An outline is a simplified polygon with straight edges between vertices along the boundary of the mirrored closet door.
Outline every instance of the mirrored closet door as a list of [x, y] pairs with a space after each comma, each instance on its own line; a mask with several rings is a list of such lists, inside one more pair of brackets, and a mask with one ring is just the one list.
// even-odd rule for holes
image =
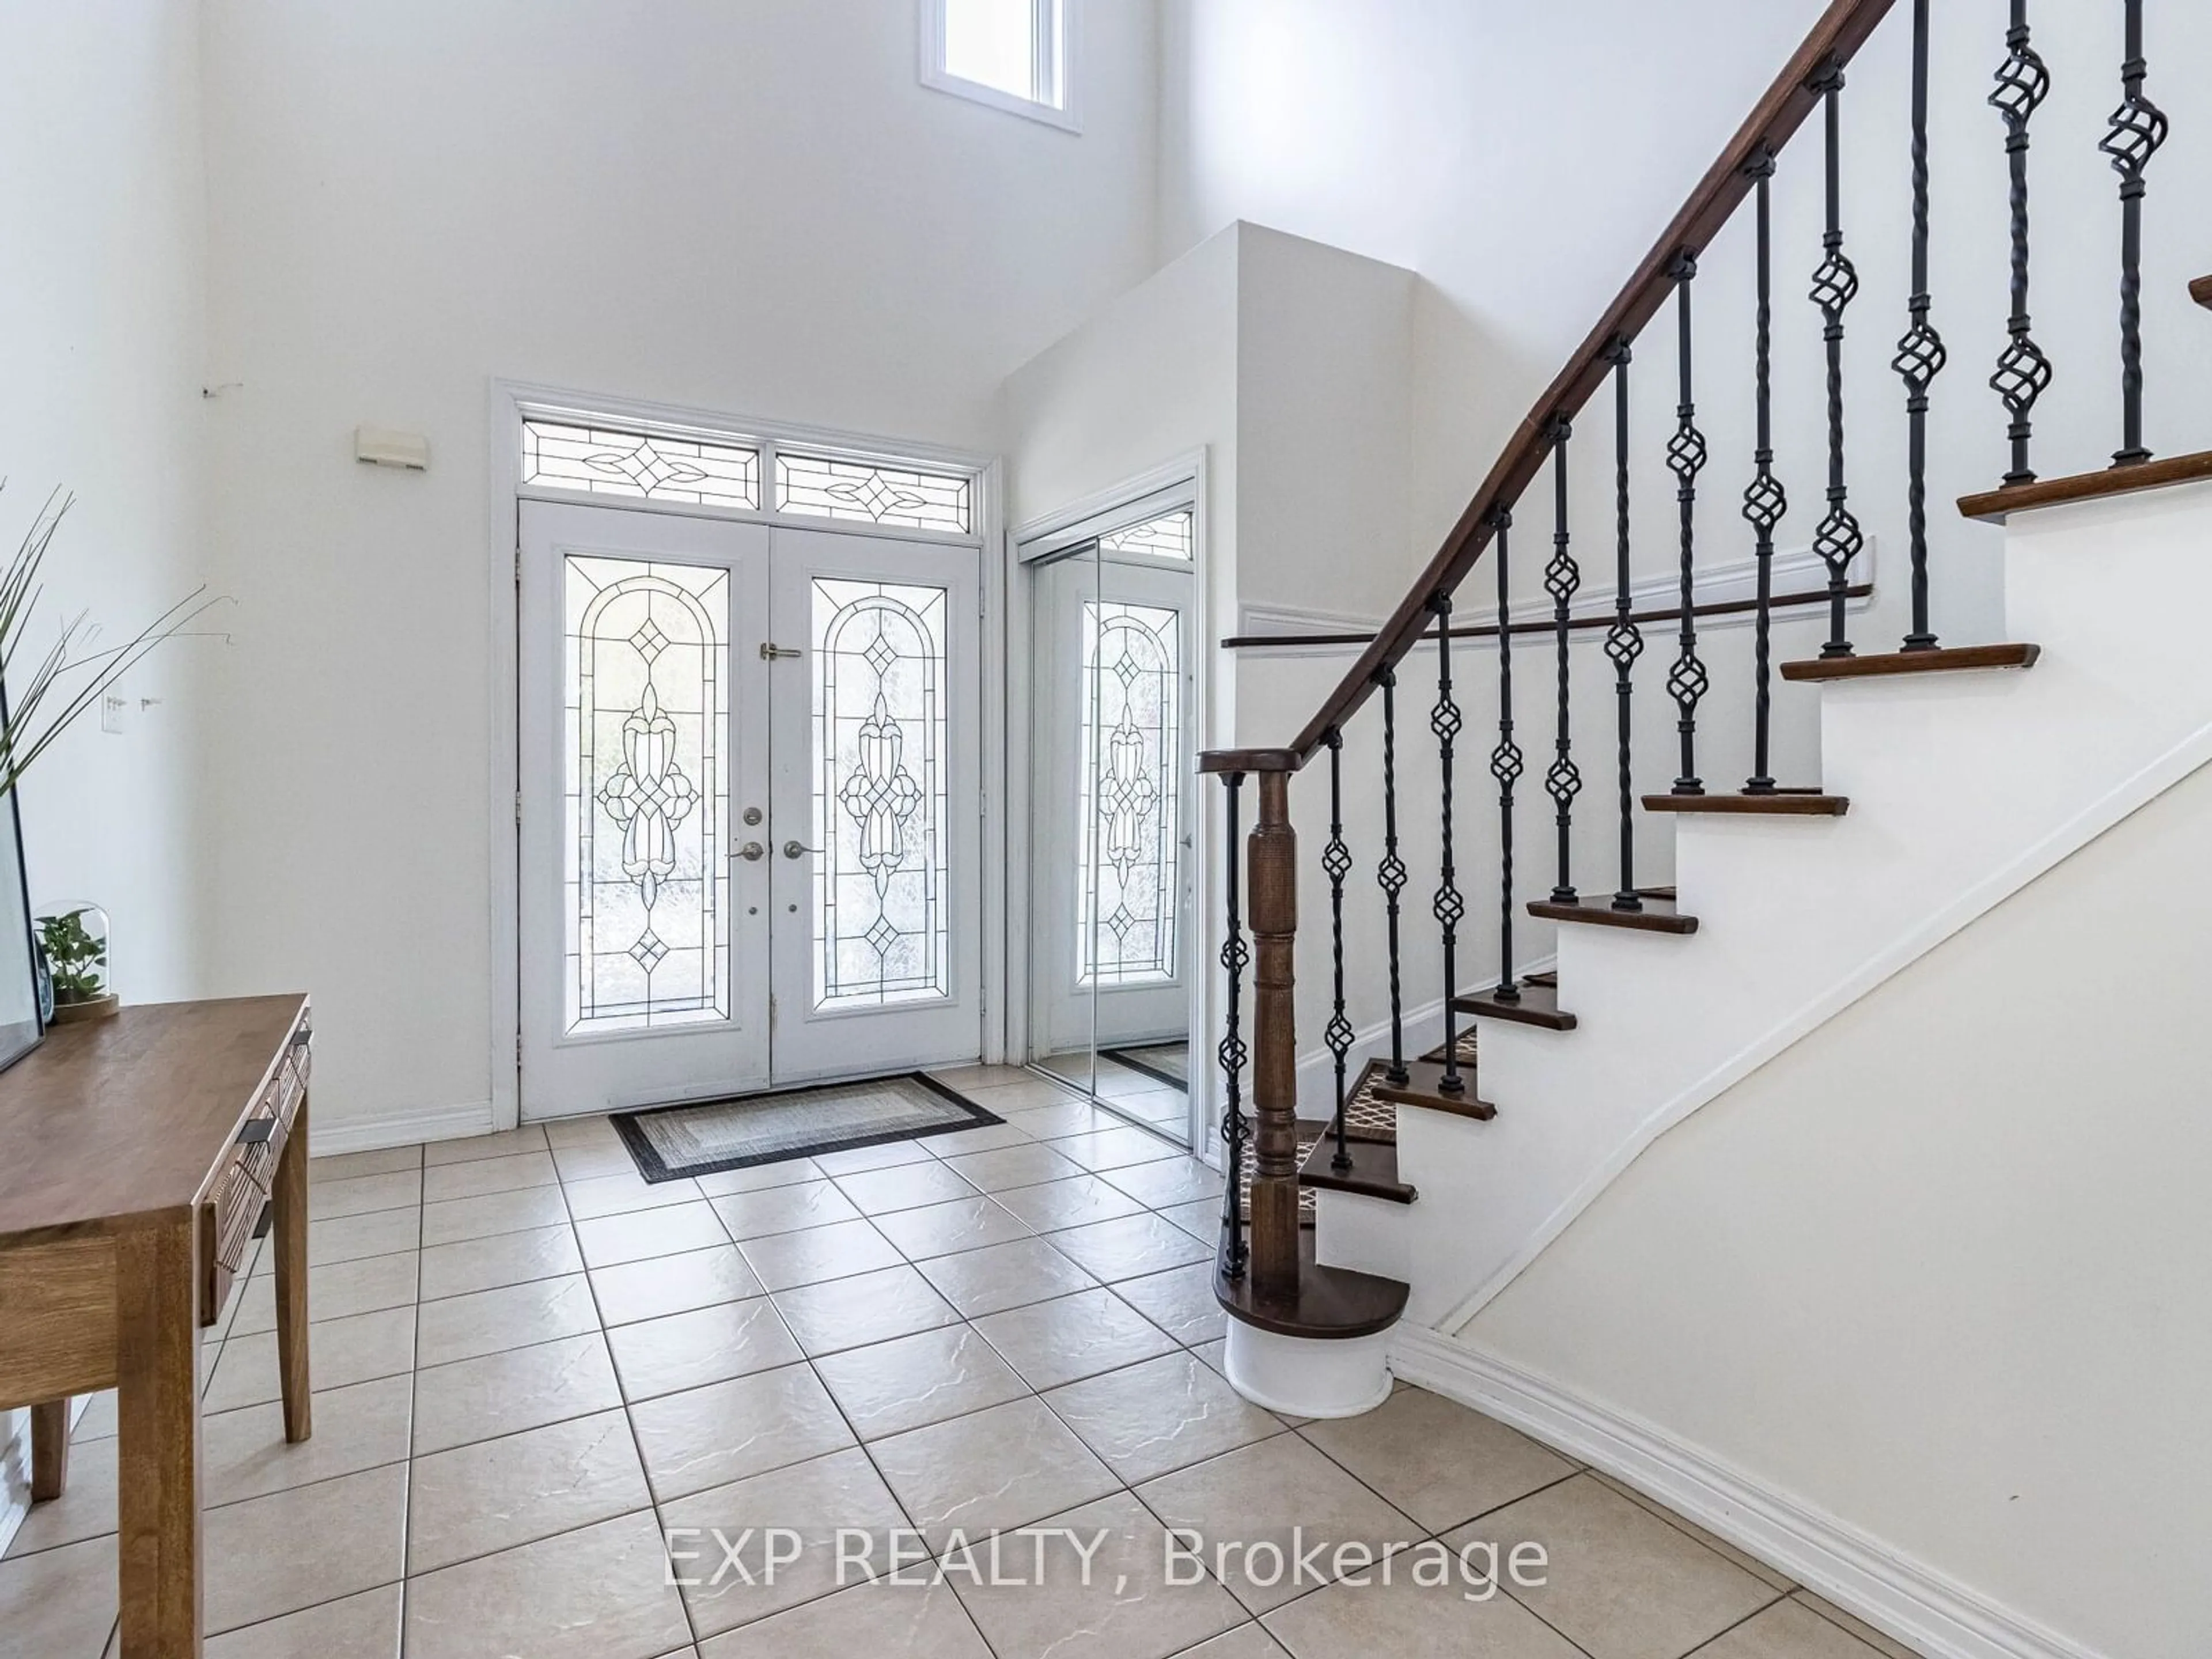
[[1110, 1110], [1188, 1143], [1193, 960], [1193, 514], [1187, 506], [1151, 514], [1031, 564], [1030, 1062]]

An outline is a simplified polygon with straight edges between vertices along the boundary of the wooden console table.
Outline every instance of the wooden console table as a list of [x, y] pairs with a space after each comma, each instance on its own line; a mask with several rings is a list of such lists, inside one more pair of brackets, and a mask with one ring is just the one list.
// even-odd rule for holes
[[199, 1330], [216, 1321], [265, 1206], [274, 1204], [277, 1333], [287, 1440], [311, 1434], [306, 1249], [309, 1005], [302, 995], [130, 1006], [111, 1018], [54, 1030], [41, 1047], [0, 1077], [0, 1408], [33, 1407], [33, 1501], [59, 1495], [66, 1472], [70, 1396], [115, 1387], [118, 1417], [118, 1571], [121, 1659], [197, 1659], [202, 1651], [202, 1557], [199, 1480]]

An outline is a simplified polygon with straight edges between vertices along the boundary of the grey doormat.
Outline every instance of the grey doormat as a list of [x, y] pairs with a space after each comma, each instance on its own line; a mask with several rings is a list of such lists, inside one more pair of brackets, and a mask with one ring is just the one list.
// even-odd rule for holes
[[1003, 1119], [918, 1073], [879, 1079], [614, 1114], [611, 1120], [648, 1183], [730, 1170], [811, 1155], [879, 1145], [1001, 1123]]

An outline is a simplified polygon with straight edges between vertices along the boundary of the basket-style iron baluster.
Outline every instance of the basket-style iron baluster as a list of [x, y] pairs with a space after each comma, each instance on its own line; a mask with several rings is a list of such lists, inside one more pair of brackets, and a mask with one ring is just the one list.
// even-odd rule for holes
[[1510, 531], [1513, 520], [1510, 509], [1499, 508], [1495, 514], [1498, 607], [1499, 705], [1498, 740], [1491, 756], [1490, 770], [1499, 788], [1500, 830], [1500, 949], [1498, 981], [1492, 996], [1500, 1002], [1518, 1002], [1521, 994], [1514, 964], [1514, 801], [1516, 783], [1524, 770], [1524, 757], [1514, 738], [1511, 656], [1512, 630], [1510, 586]]
[[1628, 373], [1632, 354], [1628, 341], [1616, 341], [1609, 355], [1615, 384], [1616, 494], [1617, 543], [1615, 616], [1604, 640], [1606, 653], [1616, 668], [1620, 868], [1620, 881], [1611, 905], [1617, 911], [1639, 911], [1643, 907], [1634, 883], [1633, 806], [1632, 769], [1632, 668], [1644, 649], [1641, 632], [1632, 617], [1631, 575], [1630, 408]]
[[1754, 767], [1745, 787], [1747, 793], [1771, 793], [1777, 787], [1770, 769], [1771, 702], [1771, 568], [1775, 527], [1787, 510], [1786, 492], [1773, 471], [1771, 403], [1771, 184], [1776, 165], [1771, 149], [1763, 146], [1747, 169], [1755, 182], [1756, 307], [1755, 341], [1755, 477], [1744, 492], [1742, 513], [1755, 531], [1754, 691]]
[[1845, 336], [1844, 314], [1861, 286], [1852, 263], [1844, 251], [1841, 209], [1839, 95], [1844, 83], [1842, 70], [1832, 64], [1811, 82], [1825, 106], [1825, 207], [1824, 258], [1814, 274], [1809, 297], [1822, 312], [1826, 360], [1828, 465], [1826, 514], [1815, 532], [1814, 547], [1827, 569], [1831, 635], [1820, 653], [1823, 658], [1844, 658], [1855, 654], [1845, 629], [1849, 566], [1863, 548], [1864, 533], [1848, 504], [1845, 462], [1843, 350]]
[[1437, 619], [1436, 635], [1438, 654], [1438, 696], [1430, 726], [1439, 744], [1441, 817], [1439, 880], [1431, 910], [1442, 930], [1444, 1039], [1443, 1073], [1437, 1088], [1449, 1097], [1462, 1093], [1467, 1086], [1459, 1071], [1457, 1016], [1454, 1005], [1457, 994], [1457, 927], [1464, 915], [1464, 899], [1456, 887], [1454, 843], [1454, 769], [1455, 739], [1463, 725], [1462, 713], [1454, 699], [1451, 672], [1450, 595], [1441, 592], [1431, 599], [1429, 608]]
[[1695, 423], [1692, 285], [1697, 274], [1696, 258], [1686, 252], [1677, 257], [1671, 273], [1677, 283], [1678, 340], [1678, 423], [1667, 448], [1668, 465], [1676, 477], [1680, 531], [1678, 654], [1669, 670], [1666, 688], [1677, 706], [1680, 771], [1671, 789], [1677, 795], [1701, 795], [1705, 792], [1696, 769], [1696, 709], [1709, 684], [1708, 672], [1698, 654], [1693, 567], [1697, 479], [1709, 456], [1706, 442]]
[[1553, 422], [1555, 508], [1553, 554], [1545, 570], [1545, 587], [1554, 601], [1557, 714], [1555, 757], [1546, 775], [1546, 787], [1554, 804], [1557, 841], [1557, 878], [1551, 896], [1553, 902], [1571, 903], [1577, 900], [1571, 870], [1571, 809], [1583, 781], [1571, 754], [1571, 602], [1581, 583], [1579, 566], [1572, 554], [1570, 527], [1567, 450], [1572, 428], [1563, 416]]
[[1401, 949], [1401, 897], [1410, 878], [1400, 854], [1395, 793], [1395, 667], [1384, 667], [1376, 677], [1382, 692], [1384, 854], [1377, 870], [1377, 881], [1386, 897], [1387, 945], [1391, 1049], [1386, 1080], [1392, 1086], [1403, 1088], [1409, 1080], [1404, 1050]]
[[1243, 1109], [1242, 1075], [1250, 1055], [1241, 1030], [1241, 999], [1243, 974], [1249, 963], [1249, 950], [1244, 939], [1242, 912], [1240, 800], [1244, 773], [1225, 773], [1227, 863], [1225, 896], [1227, 933], [1218, 957], [1227, 976], [1224, 1035], [1218, 1048], [1218, 1060], [1225, 1080], [1224, 1115], [1220, 1133], [1227, 1153], [1223, 1238], [1218, 1265], [1222, 1278], [1234, 1281], [1244, 1278], [1249, 1261], [1242, 1209], [1243, 1164], [1252, 1129]]
[[1938, 642], [1929, 621], [1926, 492], [1927, 425], [1930, 386], [1948, 357], [1941, 337], [1929, 323], [1929, 216], [1928, 115], [1929, 0], [1915, 0], [1911, 72], [1911, 293], [1909, 304], [1910, 325], [1891, 363], [1907, 390], [1908, 434], [1908, 524], [1911, 626], [1902, 647], [1908, 651], [1934, 649]]
[[1341, 1173], [1352, 1166], [1346, 1143], [1347, 1064], [1355, 1034], [1346, 1016], [1345, 965], [1344, 889], [1353, 863], [1343, 836], [1341, 762], [1343, 741], [1340, 729], [1332, 727], [1326, 740], [1329, 756], [1331, 814], [1329, 839], [1324, 849], [1322, 866], [1330, 883], [1334, 984], [1333, 1014], [1324, 1031], [1324, 1041], [1334, 1059], [1336, 1104], [1334, 1122], [1335, 1146], [1333, 1167]]
[[2005, 127], [2009, 181], [2011, 307], [2008, 326], [2009, 340], [1999, 356], [1989, 383], [2008, 410], [2011, 465], [2002, 481], [2008, 486], [2034, 482], [2029, 455], [2033, 410], [2052, 377], [2051, 363], [2030, 333], [2029, 121], [2047, 95], [2051, 82], [2046, 66], [2033, 47], [2027, 0], [2011, 0], [2007, 57], [1995, 75], [1996, 86], [1986, 101], [1999, 112]]
[[2115, 465], [2139, 465], [2152, 456], [2143, 442], [2141, 293], [2142, 215], [2147, 165], [2168, 136], [2168, 118], [2142, 93], [2148, 64], [2144, 54], [2142, 0], [2125, 0], [2125, 59], [2123, 65], [2123, 100], [2112, 117], [2110, 129], [2099, 145], [2121, 178], [2122, 228], [2120, 309], [2124, 442], [2113, 458]]

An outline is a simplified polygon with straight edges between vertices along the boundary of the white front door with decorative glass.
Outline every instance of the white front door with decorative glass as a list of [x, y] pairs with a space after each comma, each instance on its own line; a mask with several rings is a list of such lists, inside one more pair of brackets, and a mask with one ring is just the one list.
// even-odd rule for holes
[[530, 1120], [723, 1095], [781, 1083], [974, 1059], [981, 1037], [978, 556], [974, 548], [532, 500], [521, 503], [519, 615], [520, 1100]]

